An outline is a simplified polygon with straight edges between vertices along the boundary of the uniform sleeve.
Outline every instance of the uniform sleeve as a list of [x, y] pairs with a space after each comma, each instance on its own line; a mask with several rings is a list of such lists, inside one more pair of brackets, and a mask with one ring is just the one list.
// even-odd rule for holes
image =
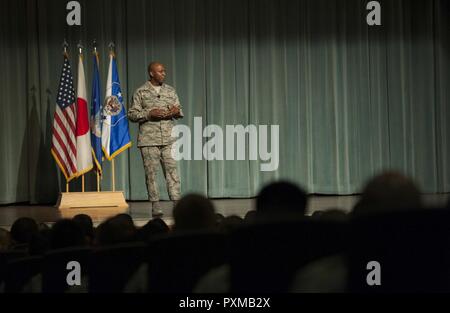
[[148, 120], [148, 110], [143, 108], [142, 105], [142, 100], [141, 95], [138, 91], [134, 93], [132, 101], [131, 106], [128, 111], [128, 117], [130, 121], [135, 122], [143, 122]]
[[183, 110], [182, 112], [182, 107], [179, 100], [177, 93], [175, 91], [175, 105], [179, 107], [180, 109], [180, 116], [177, 118], [179, 119], [184, 117]]

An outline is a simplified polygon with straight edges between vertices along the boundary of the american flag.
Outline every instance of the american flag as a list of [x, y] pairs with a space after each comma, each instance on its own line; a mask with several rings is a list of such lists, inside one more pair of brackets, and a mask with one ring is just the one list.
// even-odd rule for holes
[[60, 79], [58, 92], [56, 100], [56, 109], [54, 115], [52, 142], [51, 152], [61, 170], [68, 181], [76, 177], [77, 169], [77, 161], [76, 157], [77, 153], [76, 148], [76, 103], [75, 92], [73, 84], [73, 77], [69, 61], [67, 55], [64, 55], [64, 62], [62, 70], [62, 74]]

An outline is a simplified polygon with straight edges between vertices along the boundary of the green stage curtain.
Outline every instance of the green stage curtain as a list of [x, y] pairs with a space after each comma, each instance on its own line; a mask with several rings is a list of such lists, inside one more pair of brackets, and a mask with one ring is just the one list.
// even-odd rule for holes
[[[279, 164], [276, 171], [260, 171], [260, 160], [227, 160], [183, 160], [179, 162], [183, 193], [198, 192], [213, 198], [254, 197], [264, 184], [274, 180], [291, 180], [314, 194], [357, 194], [369, 178], [384, 169], [396, 169], [412, 176], [425, 193], [450, 192], [450, 87], [450, 28], [448, 16], [450, 4], [447, 0], [409, 0], [381, 1], [382, 25], [369, 27], [366, 22], [368, 1], [354, 0], [214, 0], [147, 0], [79, 1], [82, 8], [82, 26], [66, 25], [66, 0], [9, 0], [0, 2], [0, 89], [1, 99], [0, 166], [1, 172], [0, 203], [30, 202], [35, 203], [54, 203], [59, 192], [65, 190], [65, 182], [50, 153], [55, 98], [62, 62], [62, 41], [66, 38], [73, 68], [77, 65], [77, 44], [80, 40], [85, 48], [85, 65], [89, 102], [92, 77], [92, 40], [97, 40], [100, 57], [101, 85], [104, 92], [108, 65], [108, 43], [114, 41], [122, 89], [127, 109], [134, 91], [147, 80], [147, 64], [154, 59], [166, 64], [169, 84], [177, 89], [185, 116], [179, 123], [194, 128], [194, 117], [202, 117], [203, 127], [214, 124], [225, 130], [226, 125], [279, 125]], [[133, 147], [116, 157], [116, 189], [124, 190], [128, 200], [147, 200], [143, 165], [137, 145], [138, 124], [129, 123]], [[102, 188], [111, 190], [111, 166], [106, 160]], [[94, 172], [86, 175], [86, 190], [94, 190], [96, 185]], [[161, 170], [159, 180], [162, 199], [168, 199]], [[70, 183], [71, 190], [80, 190], [80, 180]]]

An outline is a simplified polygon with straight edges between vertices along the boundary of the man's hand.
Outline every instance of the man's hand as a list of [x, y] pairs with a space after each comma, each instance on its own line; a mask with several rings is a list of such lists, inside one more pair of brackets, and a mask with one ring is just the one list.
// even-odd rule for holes
[[179, 107], [175, 105], [174, 105], [167, 109], [157, 108], [150, 110], [149, 115], [150, 120], [169, 120], [173, 118], [177, 118], [180, 116], [180, 112], [181, 112]]
[[149, 114], [149, 118], [152, 120], [161, 120], [165, 118], [166, 118], [168, 111], [164, 109], [155, 108], [155, 109], [150, 110]]
[[168, 116], [169, 114], [170, 118], [175, 118], [179, 117], [180, 113], [180, 108], [177, 106], [173, 106], [170, 110]]

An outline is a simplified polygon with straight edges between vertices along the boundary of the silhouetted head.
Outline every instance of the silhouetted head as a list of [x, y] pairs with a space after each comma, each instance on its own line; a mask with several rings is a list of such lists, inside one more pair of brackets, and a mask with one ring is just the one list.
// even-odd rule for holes
[[0, 228], [0, 251], [8, 250], [11, 244], [11, 239], [10, 232], [2, 228]]
[[256, 210], [252, 210], [248, 211], [245, 215], [244, 220], [245, 223], [252, 223], [256, 220], [256, 216], [257, 214]]
[[225, 218], [225, 216], [224, 215], [220, 213], [216, 213], [215, 215], [216, 219], [216, 226], [219, 227], [220, 227], [220, 225], [223, 221]]
[[281, 181], [272, 183], [264, 187], [258, 194], [256, 202], [256, 206], [258, 214], [262, 213], [265, 214], [279, 214], [292, 213], [304, 216], [306, 210], [308, 198], [306, 192], [294, 184], [289, 182], [285, 182]]
[[121, 220], [129, 224], [134, 226], [134, 222], [132, 218], [129, 214], [123, 213], [116, 215], [114, 218]]
[[168, 226], [165, 222], [165, 221], [160, 218], [156, 218], [151, 220], [137, 231], [137, 236], [138, 240], [142, 241], [147, 242], [153, 239], [156, 235], [160, 235], [164, 234], [169, 233], [170, 230]]
[[355, 207], [353, 211], [353, 215], [370, 214], [388, 211], [394, 211], [418, 209], [422, 207], [422, 203], [420, 191], [412, 179], [400, 173], [392, 171], [387, 171], [375, 177], [367, 183], [364, 189], [360, 200]]
[[60, 249], [65, 248], [85, 245], [85, 240], [80, 226], [72, 220], [68, 219], [63, 219], [56, 222], [53, 226], [51, 230], [50, 237], [50, 245], [51, 249]]
[[11, 237], [14, 242], [18, 244], [28, 244], [31, 240], [34, 235], [38, 233], [38, 226], [35, 220], [27, 217], [23, 217], [16, 220], [13, 224], [10, 231]]
[[190, 194], [183, 197], [176, 205], [173, 211], [173, 215], [175, 223], [174, 228], [176, 230], [190, 230], [213, 229], [216, 224], [216, 219], [215, 210], [212, 202], [208, 199], [198, 194]]
[[97, 243], [101, 245], [106, 245], [122, 243], [129, 242], [134, 240], [136, 235], [136, 228], [131, 218], [128, 214], [120, 214], [111, 218], [100, 224], [97, 230]]
[[219, 226], [219, 231], [226, 233], [231, 233], [242, 225], [244, 221], [241, 217], [234, 215], [229, 216], [225, 217], [221, 224]]
[[29, 251], [30, 255], [42, 255], [50, 249], [50, 243], [52, 230], [50, 226], [47, 224], [42, 222], [38, 224], [39, 231], [37, 235], [33, 236], [29, 247]]
[[42, 255], [50, 249], [51, 228], [47, 230], [43, 230], [41, 231], [32, 238], [30, 243], [29, 246], [29, 254], [32, 255]]
[[94, 231], [93, 222], [90, 216], [85, 214], [79, 214], [75, 216], [74, 216], [72, 220], [79, 225], [87, 241], [87, 243], [92, 243], [94, 236]]

